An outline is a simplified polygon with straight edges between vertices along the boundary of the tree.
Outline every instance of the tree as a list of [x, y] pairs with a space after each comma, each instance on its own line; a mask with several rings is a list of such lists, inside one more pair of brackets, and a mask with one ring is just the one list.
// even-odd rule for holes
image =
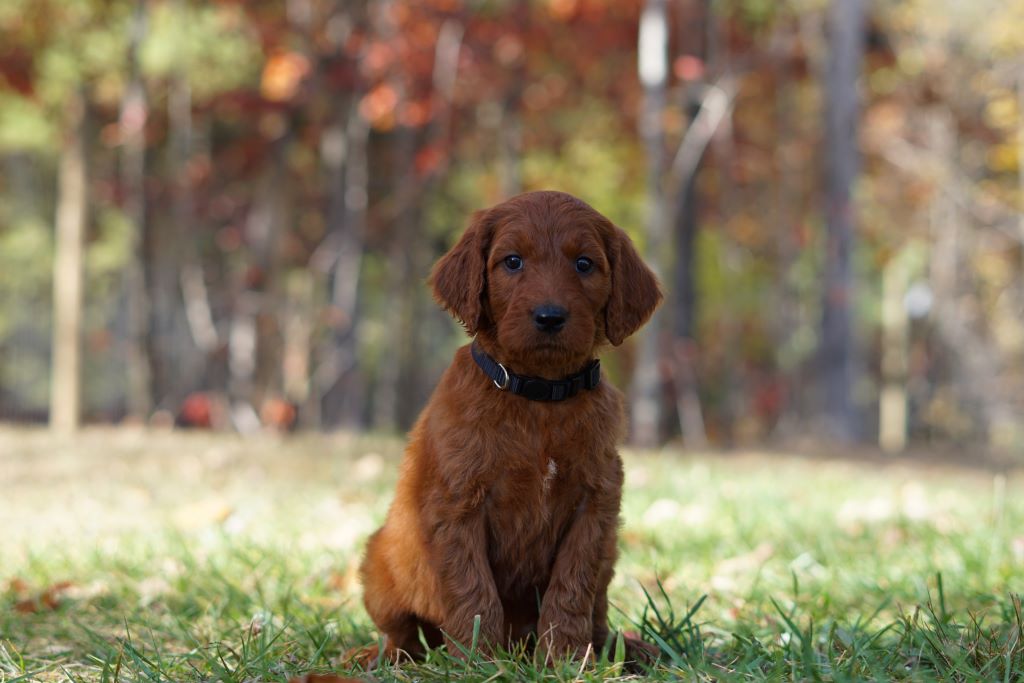
[[[665, 0], [647, 0], [640, 21], [638, 48], [639, 54], [638, 63], [641, 82], [644, 88], [644, 104], [640, 122], [640, 133], [645, 145], [648, 165], [647, 190], [647, 210], [645, 255], [650, 266], [660, 278], [664, 272], [663, 251], [666, 243], [664, 201], [662, 186], [665, 136], [663, 121], [668, 73], [668, 20]], [[661, 398], [662, 383], [659, 368], [661, 342], [662, 314], [656, 311], [640, 335], [640, 349], [632, 389], [632, 440], [637, 446], [652, 447], [660, 442]]]
[[127, 299], [129, 335], [127, 347], [128, 410], [135, 419], [146, 420], [153, 407], [153, 371], [154, 341], [152, 332], [150, 235], [148, 226], [145, 191], [146, 163], [146, 130], [149, 113], [139, 57], [139, 52], [146, 33], [147, 15], [147, 0], [136, 0], [128, 27], [127, 56], [128, 82], [123, 94], [120, 113], [121, 155], [121, 180], [124, 190], [126, 214], [130, 223], [132, 236], [129, 262], [125, 274], [125, 294]]
[[858, 172], [858, 119], [860, 111], [858, 85], [862, 62], [865, 20], [863, 0], [833, 0], [829, 14], [830, 52], [826, 81], [823, 85], [826, 101], [825, 146], [825, 206], [826, 228], [821, 347], [823, 407], [827, 428], [834, 437], [846, 441], [854, 440], [859, 434], [858, 420], [851, 393], [855, 369], [855, 354], [852, 312], [854, 289], [852, 266], [856, 210], [852, 195]]
[[54, 271], [54, 321], [53, 326], [50, 416], [51, 427], [57, 431], [70, 432], [78, 428], [81, 418], [82, 374], [81, 354], [84, 266], [84, 243], [87, 212], [87, 190], [88, 176], [85, 150], [87, 130], [86, 99], [79, 90], [73, 90], [68, 95], [65, 130], [60, 159], [56, 219]]

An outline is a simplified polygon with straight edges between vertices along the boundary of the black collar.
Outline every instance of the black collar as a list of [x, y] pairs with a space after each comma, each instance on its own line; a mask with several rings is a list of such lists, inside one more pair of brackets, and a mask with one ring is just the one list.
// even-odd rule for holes
[[471, 347], [471, 353], [475, 362], [493, 382], [497, 388], [536, 401], [558, 401], [574, 397], [582, 389], [593, 390], [600, 384], [600, 363], [597, 359], [590, 361], [583, 370], [562, 380], [554, 380], [518, 375], [510, 372], [502, 365], [488, 355], [474, 341]]

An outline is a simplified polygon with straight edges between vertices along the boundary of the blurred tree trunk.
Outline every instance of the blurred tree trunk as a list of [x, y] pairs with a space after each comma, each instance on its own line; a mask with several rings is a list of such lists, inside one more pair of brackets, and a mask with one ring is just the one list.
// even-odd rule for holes
[[925, 117], [923, 128], [929, 148], [938, 160], [940, 181], [929, 210], [932, 244], [929, 278], [933, 293], [934, 311], [932, 318], [946, 348], [950, 350], [953, 380], [950, 387], [939, 387], [955, 399], [943, 415], [949, 424], [940, 425], [952, 438], [962, 439], [979, 434], [967, 434], [968, 427], [955, 425], [965, 413], [991, 441], [1007, 423], [1013, 424], [1019, 420], [1009, 408], [1006, 384], [1000, 380], [1006, 375], [1000, 352], [984, 334], [985, 321], [970, 278], [970, 264], [977, 251], [976, 237], [962, 228], [965, 221], [958, 198], [965, 195], [957, 179], [961, 163], [956, 121], [946, 109], [933, 108]]
[[290, 120], [282, 113], [281, 129], [271, 144], [265, 169], [256, 187], [256, 195], [245, 226], [249, 258], [248, 266], [241, 272], [228, 341], [230, 379], [229, 383], [232, 417], [236, 429], [243, 433], [255, 431], [260, 427], [258, 411], [263, 401], [281, 386], [281, 331], [279, 323], [281, 276], [280, 234], [287, 221], [289, 184], [288, 180], [287, 153], [293, 137]]
[[[386, 395], [390, 397], [389, 411], [380, 424], [387, 429], [407, 430], [412, 424], [425, 396], [425, 376], [423, 323], [427, 305], [423, 283], [429, 271], [428, 242], [420, 237], [425, 216], [424, 195], [415, 201], [410, 203], [400, 215], [402, 237], [392, 246], [390, 263], [398, 269], [393, 296], [388, 297], [394, 325], [388, 329], [395, 330], [393, 354], [390, 361], [395, 366]], [[414, 131], [408, 133], [414, 136]]]
[[[675, 339], [692, 342], [695, 336], [695, 325], [697, 310], [697, 295], [694, 274], [694, 252], [699, 229], [697, 179], [700, 169], [700, 165], [684, 180], [677, 193], [675, 261], [672, 277], [673, 286], [670, 295], [672, 309], [673, 331]], [[699, 103], [690, 107], [690, 118], [691, 124], [696, 115], [695, 110], [699, 110]]]
[[793, 388], [789, 399], [783, 404], [775, 432], [784, 438], [796, 433], [803, 418], [805, 378], [797, 349], [799, 331], [806, 325], [799, 288], [794, 284], [793, 271], [798, 262], [801, 250], [799, 235], [804, 194], [803, 176], [793, 162], [800, 139], [798, 85], [797, 78], [789, 64], [790, 56], [798, 39], [798, 27], [795, 22], [780, 22], [778, 61], [779, 83], [775, 91], [774, 105], [777, 142], [774, 152], [778, 178], [774, 194], [774, 209], [778, 217], [779, 234], [776, 243], [779, 277], [775, 291], [777, 315], [772, 318], [776, 363], [787, 388]]
[[[409, 380], [406, 384], [407, 389], [399, 395], [398, 422], [403, 429], [411, 427], [418, 413], [429, 397], [433, 383], [426, 371], [430, 346], [426, 332], [430, 316], [445, 317], [431, 306], [431, 298], [425, 285], [434, 254], [429, 240], [428, 203], [439, 192], [448, 170], [451, 151], [451, 117], [465, 27], [461, 17], [450, 16], [441, 24], [435, 49], [432, 82], [433, 97], [437, 105], [432, 119], [425, 132], [424, 146], [439, 160], [420, 171], [414, 240], [412, 266], [409, 271], [409, 300], [415, 303], [410, 321], [409, 335], [418, 339], [413, 352], [405, 361], [405, 370]], [[522, 0], [516, 6], [516, 24], [524, 25], [528, 4]], [[509, 141], [516, 156], [517, 174], [513, 177], [521, 183], [518, 171], [520, 152], [518, 138]], [[520, 65], [515, 79], [521, 82], [524, 77], [523, 68], [525, 57], [520, 54]], [[517, 102], [505, 102], [507, 106], [518, 107]]]
[[[187, 83], [177, 74], [170, 85], [167, 99], [168, 143], [164, 160], [168, 177], [167, 190], [171, 205], [169, 210], [146, 210], [145, 271], [149, 317], [146, 331], [152, 408], [157, 411], [175, 411], [203, 370], [203, 362], [194, 344], [184, 300], [179, 286], [181, 275], [190, 264], [187, 255], [195, 250], [191, 200], [187, 170], [191, 134], [190, 125], [190, 99]], [[160, 209], [168, 199], [161, 198]]]
[[[226, 333], [218, 328], [213, 302], [215, 296], [223, 296], [223, 288], [218, 290], [210, 282], [212, 274], [223, 270], [225, 265], [204, 252], [200, 239], [204, 226], [204, 214], [195, 211], [191, 178], [185, 177], [183, 190], [186, 194], [188, 227], [179, 276], [179, 285], [185, 309], [185, 317], [194, 348], [201, 352], [197, 373], [187, 384], [188, 390], [212, 390], [224, 394], [228, 391], [229, 375]], [[212, 158], [212, 127], [210, 119], [195, 116], [191, 110], [190, 94], [187, 112], [183, 106], [184, 93], [178, 93], [182, 98], [175, 107], [176, 112], [173, 116], [172, 129], [178, 129], [179, 136], [185, 133], [178, 126], [187, 125], [189, 157]], [[187, 175], [186, 166], [181, 166], [181, 172]], [[180, 162], [189, 165], [187, 159], [181, 158]], [[184, 214], [185, 209], [177, 209]]]
[[145, 187], [146, 141], [145, 137], [148, 108], [139, 59], [140, 46], [146, 32], [147, 12], [147, 0], [137, 0], [129, 27], [128, 62], [128, 79], [120, 111], [121, 155], [121, 182], [123, 186], [125, 214], [131, 226], [131, 247], [125, 277], [125, 287], [127, 299], [128, 337], [127, 369], [128, 389], [128, 414], [135, 419], [144, 420], [148, 418], [153, 406], [152, 386], [151, 309], [148, 266], [149, 238], [146, 211]]
[[[383, 338], [372, 382], [373, 406], [369, 421], [375, 429], [392, 430], [397, 427], [397, 404], [401, 378], [399, 352], [409, 340], [401, 337], [402, 321], [408, 314], [407, 288], [403, 288], [405, 277], [404, 271], [411, 265], [407, 262], [407, 240], [411, 230], [409, 208], [414, 200], [415, 188], [415, 130], [400, 124], [388, 139], [393, 144], [390, 195], [383, 201], [389, 205], [389, 224], [393, 226], [387, 253], [387, 273], [384, 286], [385, 294], [383, 305], [382, 321], [387, 332]], [[396, 0], [376, 0], [370, 10], [371, 26], [377, 36], [386, 41], [394, 39], [397, 31], [392, 10]], [[390, 77], [390, 84], [396, 94], [396, 110], [404, 102], [407, 94], [404, 80], [399, 77]]]
[[695, 328], [697, 297], [694, 268], [694, 255], [698, 230], [697, 181], [698, 167], [686, 180], [681, 190], [676, 221], [675, 261], [672, 280], [674, 285], [669, 298], [672, 304], [673, 334], [671, 353], [672, 373], [676, 402], [676, 410], [683, 442], [687, 447], [700, 448], [707, 446], [707, 439], [700, 399], [697, 373], [698, 351]]
[[85, 225], [87, 216], [87, 172], [85, 146], [87, 122], [85, 97], [78, 90], [70, 94], [65, 113], [65, 129], [60, 158], [56, 216], [54, 271], [54, 312], [50, 406], [50, 427], [59, 432], [72, 432], [79, 426], [81, 415], [82, 380], [81, 349], [83, 298], [83, 272]]
[[824, 290], [821, 347], [824, 424], [830, 436], [843, 441], [854, 441], [859, 435], [859, 425], [851, 394], [854, 377], [855, 351], [852, 324], [853, 279], [852, 264], [855, 218], [851, 194], [859, 172], [858, 141], [859, 96], [857, 88], [862, 66], [865, 21], [864, 0], [832, 0], [828, 24], [831, 49], [824, 90], [826, 101], [825, 128], [825, 190], [826, 238], [823, 280]]
[[[219, 344], [209, 305], [197, 245], [197, 224], [190, 169], [193, 143], [192, 94], [187, 54], [182, 53], [169, 81], [166, 106], [168, 124], [167, 169], [172, 207], [165, 219], [164, 228], [152, 243], [154, 328], [157, 334], [154, 363], [154, 394], [161, 407], [175, 412], [190, 392], [200, 388], [208, 376], [207, 357]], [[188, 29], [187, 0], [173, 0], [172, 7], [177, 29], [183, 33]]]
[[[309, 268], [290, 270], [284, 284], [284, 299], [281, 313], [282, 343], [281, 369], [283, 398], [288, 405], [302, 408], [303, 413], [319, 400], [309, 400], [315, 395], [311, 390], [312, 337], [317, 310], [315, 275]], [[313, 421], [317, 415], [300, 414], [296, 416], [304, 426], [318, 427], [318, 423]]]
[[909, 321], [904, 302], [910, 277], [909, 251], [906, 247], [889, 259], [882, 271], [882, 321], [882, 374], [883, 384], [879, 400], [879, 446], [886, 453], [898, 453], [905, 449], [907, 441], [908, 394], [907, 389], [909, 342]]
[[[196, 214], [191, 175], [191, 161], [196, 139], [204, 140], [204, 136], [196, 134], [193, 120], [191, 79], [187, 69], [187, 59], [183, 58], [169, 84], [167, 107], [169, 130], [169, 153], [173, 195], [172, 230], [175, 251], [176, 281], [166, 283], [169, 298], [178, 301], [173, 292], [180, 292], [183, 320], [178, 326], [176, 338], [182, 358], [175, 368], [170, 407], [175, 410], [188, 393], [202, 389], [223, 389], [223, 372], [217, 372], [212, 366], [215, 354], [221, 347], [221, 340], [214, 319], [198, 239], [201, 232], [200, 217]], [[187, 0], [175, 0], [174, 6], [180, 31], [187, 30]]]
[[416, 300], [418, 293], [412, 289], [418, 280], [414, 275], [415, 265], [419, 260], [415, 255], [420, 243], [415, 237], [418, 218], [415, 161], [417, 130], [403, 126], [393, 136], [396, 177], [391, 199], [394, 230], [387, 252], [387, 278], [383, 317], [386, 334], [379, 361], [375, 380], [373, 425], [377, 430], [392, 431], [400, 427], [399, 412], [400, 395], [411, 392], [414, 370], [409, 367], [419, 349], [419, 341], [413, 318], [418, 307]]
[[[669, 189], [675, 194], [677, 204], [674, 212], [675, 254], [672, 276], [672, 288], [669, 294], [673, 337], [671, 351], [672, 374], [676, 400], [676, 410], [682, 437], [687, 446], [699, 448], [706, 446], [707, 440], [700, 400], [696, 370], [698, 355], [696, 340], [697, 293], [695, 275], [695, 250], [699, 228], [698, 181], [706, 148], [714, 132], [713, 128], [707, 131], [693, 163], [681, 176], [677, 186]], [[691, 82], [687, 85], [684, 104], [688, 121], [688, 136], [699, 123], [698, 119], [706, 93], [706, 76], [714, 25], [710, 0], [698, 0], [690, 5], [695, 9], [684, 27], [686, 49], [683, 58], [691, 61]]]
[[[462, 22], [452, 16], [442, 23], [436, 44], [432, 80], [433, 95], [437, 104], [432, 121], [422, 134], [411, 128], [401, 128], [396, 137], [396, 158], [402, 167], [396, 190], [397, 235], [391, 246], [389, 257], [391, 273], [388, 329], [398, 331], [390, 336], [393, 347], [386, 355], [382, 384], [378, 382], [377, 426], [386, 429], [409, 428], [429, 394], [425, 362], [427, 346], [423, 341], [429, 298], [424, 282], [429, 272], [432, 255], [430, 241], [426, 238], [427, 202], [436, 192], [447, 169], [447, 158], [450, 152], [449, 135], [451, 109], [464, 30]], [[417, 160], [424, 157], [430, 161], [419, 164]]]
[[[644, 89], [644, 102], [640, 122], [640, 133], [645, 145], [648, 165], [647, 178], [647, 217], [644, 250], [647, 262], [659, 277], [664, 271], [662, 262], [665, 243], [665, 214], [662, 187], [665, 135], [662, 117], [665, 106], [668, 68], [668, 28], [666, 0], [646, 0], [641, 17], [638, 45], [638, 62], [640, 79]], [[662, 377], [659, 370], [662, 315], [657, 310], [647, 325], [639, 334], [639, 351], [631, 388], [631, 440], [636, 446], [655, 447], [660, 441]]]
[[321, 352], [314, 378], [315, 395], [311, 397], [314, 411], [319, 408], [319, 416], [309, 416], [324, 426], [358, 428], [364, 423], [365, 379], [358, 361], [359, 342], [360, 274], [364, 251], [369, 172], [367, 153], [370, 131], [369, 124], [359, 110], [361, 92], [357, 91], [351, 94], [347, 114], [342, 106], [329, 132], [323, 155], [331, 190], [328, 213], [328, 235], [315, 260], [325, 262], [328, 279], [330, 346]]
[[1020, 238], [1024, 240], [1024, 63], [1020, 63], [1016, 86], [1017, 90], [1017, 101], [1018, 121], [1017, 144], [1018, 208], [1018, 231]]
[[[677, 177], [669, 176], [678, 181], [669, 190], [676, 199], [675, 216], [675, 255], [670, 299], [673, 336], [678, 340], [686, 340], [691, 344], [695, 333], [697, 294], [693, 267], [694, 261], [694, 249], [699, 228], [699, 213], [697, 183], [703, 164], [704, 152], [709, 141], [708, 136], [696, 153], [694, 162]], [[683, 109], [690, 129], [696, 123], [705, 96], [709, 46], [714, 25], [710, 0], [695, 0], [687, 4], [691, 10], [685, 18], [682, 32], [684, 39], [680, 41], [684, 46], [678, 58], [686, 65], [688, 82], [685, 87]]]

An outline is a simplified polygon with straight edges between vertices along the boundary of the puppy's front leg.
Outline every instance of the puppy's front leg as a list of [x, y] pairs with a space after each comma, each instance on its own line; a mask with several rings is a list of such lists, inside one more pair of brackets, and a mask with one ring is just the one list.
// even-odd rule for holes
[[503, 643], [503, 629], [504, 615], [487, 556], [487, 545], [485, 517], [481, 509], [444, 516], [436, 523], [432, 541], [432, 555], [439, 577], [446, 615], [441, 627], [449, 641], [449, 650], [458, 655], [462, 652], [450, 642], [454, 640], [467, 649], [472, 645], [475, 616], [480, 615], [479, 648], [486, 652], [492, 652], [494, 647]]
[[[607, 600], [606, 591], [616, 556], [616, 535], [620, 502], [618, 490], [592, 492], [581, 503], [571, 526], [559, 547], [549, 584], [542, 601], [538, 629], [540, 644], [550, 656], [583, 656], [595, 633], [607, 634], [607, 623], [594, 624], [596, 600]], [[605, 620], [606, 606], [596, 610], [597, 619]], [[604, 643], [593, 643], [598, 649]]]

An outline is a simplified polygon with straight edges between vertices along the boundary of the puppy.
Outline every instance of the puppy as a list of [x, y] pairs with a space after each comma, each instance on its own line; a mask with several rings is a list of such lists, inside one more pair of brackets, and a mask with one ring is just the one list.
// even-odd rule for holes
[[[431, 648], [447, 642], [456, 655], [474, 639], [474, 620], [479, 618], [478, 647], [486, 652], [524, 642], [537, 644], [549, 656], [584, 656], [590, 646], [599, 650], [608, 639], [607, 590], [615, 566], [623, 467], [616, 449], [624, 424], [622, 395], [601, 378], [595, 352], [608, 342], [616, 346], [646, 322], [662, 299], [657, 279], [640, 258], [626, 234], [585, 203], [568, 194], [546, 191], [523, 194], [475, 215], [460, 241], [437, 262], [430, 279], [437, 301], [464, 325], [474, 342], [459, 349], [413, 429], [402, 464], [396, 494], [383, 527], [370, 538], [361, 570], [367, 611], [385, 637], [385, 657], [422, 655], [421, 637]], [[632, 658], [643, 658], [646, 644], [630, 638], [626, 644]]]

